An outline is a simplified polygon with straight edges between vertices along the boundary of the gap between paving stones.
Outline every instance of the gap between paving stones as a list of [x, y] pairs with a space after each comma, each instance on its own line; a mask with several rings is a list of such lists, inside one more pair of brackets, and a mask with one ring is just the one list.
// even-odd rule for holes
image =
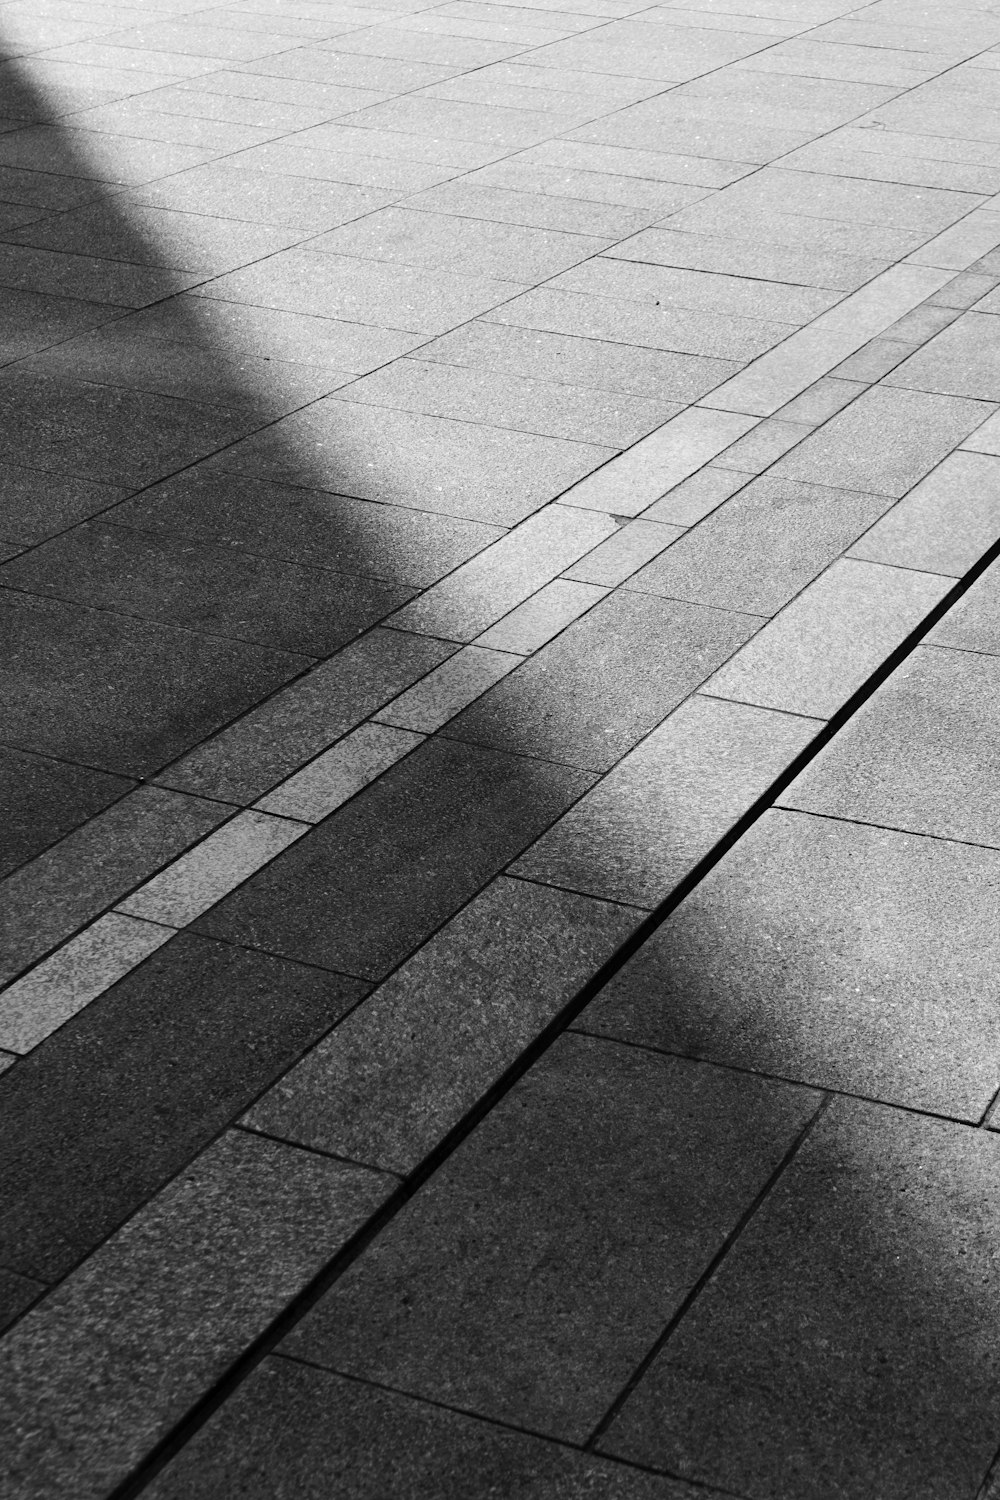
[[[576, 1018], [599, 992], [853, 716], [1000, 555], [999, 539], [939, 602], [817, 734], [813, 741], [643, 922], [412, 1172], [315, 1278], [253, 1342], [211, 1391], [207, 1392], [175, 1427], [110, 1495], [108, 1500], [134, 1500], [143, 1490], [362, 1253]], [[717, 1263], [715, 1259], [696, 1285], [700, 1290]], [[780, 1173], [781, 1167], [752, 1206], [757, 1206]], [[737, 1235], [734, 1231], [720, 1255], [727, 1252]], [[590, 1441], [595, 1441], [606, 1424], [604, 1419]], [[647, 1358], [647, 1364], [660, 1348], [665, 1336]], [[620, 1405], [632, 1387], [632, 1382], [619, 1398]], [[686, 1311], [694, 1299], [694, 1293], [683, 1303]], [[826, 1090], [823, 1097], [830, 1100], [836, 1091]], [[740, 1222], [740, 1229], [752, 1214], [752, 1209]], [[795, 1150], [806, 1137], [803, 1133], [796, 1142]]]

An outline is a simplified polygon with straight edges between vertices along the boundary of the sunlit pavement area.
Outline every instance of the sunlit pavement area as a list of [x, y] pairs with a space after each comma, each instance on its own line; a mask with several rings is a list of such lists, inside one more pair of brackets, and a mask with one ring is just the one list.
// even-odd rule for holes
[[0, 538], [3, 821], [0, 1034], [0, 1489], [5, 1500], [549, 1500], [995, 1500], [1000, 1493], [1000, 1035], [1000, 3], [977, 0], [357, 0], [8, 0], [0, 9]]

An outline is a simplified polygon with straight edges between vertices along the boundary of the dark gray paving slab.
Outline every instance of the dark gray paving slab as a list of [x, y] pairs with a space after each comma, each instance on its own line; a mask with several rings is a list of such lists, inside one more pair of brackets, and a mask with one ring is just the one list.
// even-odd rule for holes
[[993, 409], [988, 403], [880, 386], [865, 393], [775, 465], [772, 476], [900, 497], [988, 417]]
[[1000, 355], [997, 351], [996, 326], [989, 314], [972, 311], [965, 313], [893, 370], [887, 381], [889, 385], [924, 391], [989, 400], [1000, 400]]
[[248, 1500], [270, 1500], [285, 1484], [304, 1500], [327, 1500], [332, 1493], [354, 1500], [484, 1500], [500, 1494], [524, 1500], [716, 1500], [711, 1492], [575, 1451], [558, 1444], [449, 1411], [284, 1358], [270, 1358], [149, 1487], [150, 1500], [213, 1500], [229, 1486]]
[[818, 1104], [816, 1094], [585, 1038], [565, 1035], [542, 1059], [279, 1347], [319, 1364], [573, 1441], [583, 1441]]
[[1, 1460], [4, 1490], [15, 1500], [38, 1500], [61, 1492], [88, 1500], [104, 1497], [180, 1418], [381, 1203], [392, 1179], [240, 1132], [229, 1132], [215, 1143], [12, 1331], [0, 1346], [6, 1442]]
[[248, 805], [453, 654], [454, 644], [401, 632], [375, 629], [260, 705], [162, 772], [157, 780], [164, 784]]
[[5, 982], [115, 902], [123, 894], [207, 834], [232, 814], [233, 807], [144, 785], [87, 822], [3, 882], [0, 893], [0, 981]]
[[122, 308], [142, 308], [202, 279], [205, 272], [132, 264], [128, 261], [27, 246], [4, 244], [0, 246], [0, 285], [61, 299], [74, 298], [89, 304], [106, 304], [115, 314]]
[[242, 1123], [284, 1139], [404, 1173], [412, 1170], [475, 1103], [638, 924], [639, 913], [523, 881], [500, 878], [455, 917], [255, 1105]]
[[45, 1289], [43, 1284], [4, 1269], [0, 1269], [0, 1332], [4, 1332], [8, 1326], [18, 1318]]
[[129, 1216], [366, 992], [363, 983], [182, 933], [27, 1056], [5, 1079], [0, 1099], [3, 1120], [2, 1173], [4, 1188], [0, 1235], [0, 1263], [31, 1277], [49, 1281], [62, 1274]]
[[649, 908], [655, 907], [808, 744], [821, 724], [817, 721], [696, 695], [685, 702], [632, 751], [516, 862], [511, 872], [609, 900], [625, 901]]
[[378, 979], [399, 962], [547, 827], [592, 782], [590, 777], [570, 768], [443, 740], [430, 739], [195, 924], [200, 931], [350, 973]]
[[577, 1025], [585, 1029], [908, 1106], [977, 1121], [1000, 1081], [993, 1041], [998, 1006], [995, 977], [999, 945], [994, 918], [1000, 872], [1000, 855], [992, 850], [786, 811], [771, 811], [751, 829], [586, 1011]]
[[26, 544], [37, 542], [108, 508], [128, 494], [127, 488], [68, 477], [64, 478], [39, 470], [0, 461], [0, 527], [4, 535]]
[[994, 1356], [997, 1210], [1000, 1157], [996, 1138], [957, 1125], [840, 1099], [830, 1109], [612, 1426], [600, 1447], [645, 1464], [774, 1500], [827, 1500], [846, 1494], [892, 1500], [954, 1500], [974, 1494], [995, 1451], [998, 1374]]
[[0, 746], [0, 813], [5, 831], [3, 851], [0, 855], [0, 878], [25, 862], [124, 795], [135, 784], [123, 778]]
[[850, 549], [850, 556], [901, 567], [921, 569], [957, 578], [962, 577], [1000, 536], [1000, 460], [993, 455], [960, 451], [951, 454], [922, 480]]
[[1000, 569], [995, 562], [969, 589], [927, 637], [928, 643], [963, 650], [1000, 655], [1000, 622], [997, 615], [997, 600], [1000, 593]]
[[992, 655], [918, 647], [781, 796], [782, 806], [1000, 848], [1000, 752], [995, 731], [1000, 713], [1000, 661]]
[[91, 520], [0, 567], [0, 586], [90, 605], [195, 631], [317, 657], [327, 656], [411, 599], [415, 590], [377, 579], [361, 578], [168, 535], [156, 535]]
[[432, 584], [503, 535], [499, 528], [427, 512], [357, 500], [343, 496], [196, 468], [151, 488], [113, 511], [113, 523], [148, 532], [182, 535], [347, 574], [360, 574], [418, 586]]
[[0, 695], [10, 744], [125, 775], [148, 775], [308, 666], [309, 658], [214, 638], [59, 601], [9, 593], [1, 601], [9, 646], [0, 677]]
[[607, 769], [752, 635], [761, 622], [756, 618], [621, 591], [609, 596], [461, 715], [448, 727], [448, 735], [602, 771]]
[[0, 359], [5, 363], [25, 356], [79, 332], [97, 327], [120, 318], [128, 309], [107, 302], [82, 300], [78, 297], [53, 295], [45, 292], [21, 289], [7, 284], [4, 291], [0, 311]]
[[884, 496], [852, 493], [822, 486], [772, 478], [768, 475], [753, 480], [628, 581], [630, 589], [758, 615], [773, 615], [865, 531], [892, 503]]
[[412, 508], [503, 526], [514, 525], [615, 454], [612, 447], [552, 438], [490, 425], [352, 404], [332, 396], [279, 421], [265, 431], [224, 451], [214, 463], [224, 469]]

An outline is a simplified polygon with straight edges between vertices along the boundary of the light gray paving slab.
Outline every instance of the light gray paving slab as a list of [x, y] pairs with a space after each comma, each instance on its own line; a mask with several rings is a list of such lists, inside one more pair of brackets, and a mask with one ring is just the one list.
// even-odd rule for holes
[[1000, 614], [997, 609], [1000, 598], [1000, 569], [995, 561], [957, 602], [927, 637], [929, 643], [964, 650], [1000, 655]]
[[170, 176], [136, 191], [133, 196], [138, 202], [195, 213], [212, 213], [256, 223], [280, 225], [315, 231], [327, 230], [385, 205], [394, 197], [390, 190], [291, 176], [281, 176], [244, 167], [234, 167], [224, 163], [213, 163]]
[[995, 729], [1000, 708], [1000, 662], [996, 657], [969, 652], [918, 647], [781, 796], [781, 806], [1000, 848], [1000, 756]]
[[551, 279], [553, 288], [662, 306], [708, 311], [767, 322], [799, 326], [816, 318], [839, 300], [838, 293], [816, 288], [775, 283], [764, 280], [596, 255]]
[[362, 724], [258, 802], [256, 806], [262, 811], [282, 817], [318, 823], [424, 740], [422, 735], [378, 723]]
[[996, 325], [990, 316], [973, 311], [965, 313], [939, 332], [893, 371], [887, 379], [889, 385], [995, 401], [1000, 399], [1000, 355], [997, 350]]
[[776, 418], [767, 418], [760, 422], [743, 437], [717, 456], [714, 462], [717, 466], [749, 473], [760, 473], [804, 439], [812, 429], [812, 425]]
[[914, 344], [885, 337], [873, 340], [835, 367], [833, 373], [836, 377], [868, 384], [880, 381], [912, 354], [915, 348]]
[[818, 721], [695, 695], [679, 707], [529, 849], [512, 868], [513, 873], [594, 896], [652, 908], [661, 901], [808, 744], [821, 726]]
[[812, 426], [819, 426], [851, 402], [864, 388], [864, 383], [826, 375], [778, 411], [782, 419]]
[[527, 655], [537, 650], [606, 595], [607, 589], [588, 584], [570, 582], [563, 579], [555, 579], [517, 607], [478, 638], [477, 644], [498, 650]]
[[964, 270], [1000, 244], [1000, 214], [984, 209], [977, 209], [963, 217], [958, 223], [944, 230], [906, 257], [908, 262], [954, 270]]
[[[478, 171], [470, 180], [472, 185], [496, 187], [520, 192], [541, 193], [557, 198], [580, 199], [647, 212], [655, 219], [682, 209], [709, 196], [712, 189], [683, 181], [660, 180], [655, 174], [647, 177], [627, 171], [595, 170], [584, 165], [567, 166], [549, 165], [536, 154], [549, 147], [575, 145], [586, 162], [588, 142], [551, 142], [541, 147], [492, 163]], [[624, 157], [639, 156], [640, 152], [624, 152]]]
[[672, 488], [642, 514], [644, 519], [686, 527], [695, 525], [754, 478], [751, 474], [716, 467], [710, 464]]
[[826, 570], [706, 683], [706, 691], [714, 695], [805, 715], [830, 718], [954, 585], [950, 578], [843, 558]]
[[762, 241], [756, 238], [736, 239], [673, 228], [670, 219], [664, 224], [646, 229], [603, 252], [608, 256], [706, 272], [852, 292], [883, 270], [883, 260], [801, 246], [789, 246]]
[[961, 577], [1000, 536], [1000, 458], [973, 452], [958, 451], [948, 456], [887, 513], [850, 549], [850, 556], [901, 567], [922, 568], [934, 573]]
[[590, 553], [566, 572], [566, 578], [611, 587], [623, 583], [684, 533], [682, 528], [659, 523], [636, 520], [627, 523]]
[[443, 579], [393, 616], [394, 626], [451, 640], [469, 642], [616, 531], [613, 521], [601, 512], [590, 512], [567, 506], [553, 505], [543, 509]]
[[994, 311], [997, 304], [990, 305], [991, 295], [997, 284], [997, 278], [985, 271], [969, 270], [961, 272], [950, 281], [931, 299], [931, 305], [964, 310], [976, 304], [976, 311]]
[[638, 229], [657, 216], [655, 208], [629, 210], [625, 206], [489, 185], [459, 180], [434, 187], [409, 197], [407, 207], [413, 209], [598, 237], [599, 243], [604, 244], [632, 228]]
[[465, 646], [394, 701], [379, 711], [378, 722], [424, 734], [433, 733], [520, 664], [521, 656], [475, 646]]
[[261, 1099], [245, 1117], [243, 1123], [292, 1141], [406, 1172], [414, 1167], [631, 932], [639, 919], [636, 912], [526, 882], [501, 877], [455, 917]]

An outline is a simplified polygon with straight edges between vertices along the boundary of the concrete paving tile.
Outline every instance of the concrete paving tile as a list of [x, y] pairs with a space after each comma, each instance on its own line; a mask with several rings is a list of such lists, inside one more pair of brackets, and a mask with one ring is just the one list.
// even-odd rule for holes
[[492, 878], [592, 783], [590, 777], [572, 769], [438, 739], [429, 740], [373, 783], [198, 923], [198, 930], [370, 978], [381, 978]]
[[242, 1123], [279, 1137], [406, 1172], [414, 1168], [635, 928], [637, 913], [529, 882], [500, 878], [455, 917], [373, 995], [254, 1105]]
[[[95, 200], [102, 195], [102, 186], [99, 182], [45, 170], [13, 167], [0, 163], [0, 193], [4, 202], [29, 205], [53, 211], [63, 208], [69, 209], [81, 203]], [[49, 169], [55, 163], [50, 158]]]
[[683, 528], [639, 520], [627, 523], [566, 572], [567, 578], [612, 588], [625, 581], [682, 535]]
[[517, 295], [522, 288], [518, 283], [427, 268], [385, 264], [297, 248], [277, 254], [260, 263], [207, 282], [198, 290], [200, 295], [312, 315], [324, 316], [426, 334], [438, 334]]
[[706, 397], [704, 404], [769, 415], [788, 403], [914, 307], [938, 290], [947, 279], [946, 273], [925, 267], [895, 266], [775, 348]]
[[[335, 37], [317, 46], [293, 49], [255, 64], [243, 64], [234, 74], [212, 74], [212, 88], [252, 92], [254, 96], [303, 99], [324, 108], [332, 93], [335, 112], [343, 95], [359, 95], [362, 89], [393, 95], [431, 84], [464, 69], [465, 64], [422, 61], [340, 50]], [[367, 102], [358, 97], [357, 108]], [[292, 92], [289, 84], [299, 85]], [[352, 33], [356, 42], [359, 32]]]
[[921, 344], [930, 339], [956, 320], [959, 315], [959, 311], [936, 304], [928, 303], [914, 309], [886, 330], [886, 338]]
[[472, 104], [449, 99], [435, 98], [424, 92], [373, 105], [346, 118], [344, 123], [356, 127], [395, 130], [483, 143], [512, 151], [535, 143], [579, 123], [579, 112], [557, 115], [538, 109], [511, 109], [498, 105]]
[[781, 805], [821, 814], [1000, 848], [1000, 798], [997, 791], [997, 749], [994, 728], [1000, 702], [1000, 663], [993, 656], [924, 647], [916, 650], [781, 796]]
[[450, 725], [447, 734], [599, 771], [607, 770], [757, 629], [759, 619], [626, 592], [612, 593]]
[[[576, 1036], [561, 1038], [418, 1196], [279, 1347], [297, 1356], [573, 1442], [582, 1443], [721, 1242], [817, 1106], [816, 1094]], [[460, 1222], [464, 1254], [456, 1258], [451, 1247]]]
[[975, 210], [912, 252], [907, 258], [909, 262], [960, 271], [972, 265], [988, 252], [993, 251], [1000, 242], [1000, 214], [984, 210]]
[[145, 785], [100, 813], [4, 881], [0, 933], [0, 981], [5, 983], [107, 908], [125, 892], [217, 826], [235, 810], [219, 802], [210, 802]]
[[53, 760], [0, 746], [0, 813], [5, 831], [5, 844], [0, 856], [0, 879], [31, 858], [116, 801], [133, 787], [134, 783], [90, 768]]
[[949, 59], [931, 54], [914, 53], [903, 48], [880, 47], [876, 49], [856, 44], [837, 44], [804, 36], [790, 38], [751, 58], [745, 66], [761, 72], [786, 72], [801, 76], [880, 84], [888, 86], [913, 87], [949, 66]]
[[309, 822], [320, 822], [424, 740], [422, 735], [378, 723], [365, 723], [350, 733], [258, 802], [257, 807], [262, 811]]
[[524, 49], [516, 44], [505, 44], [473, 38], [427, 35], [386, 24], [364, 30], [356, 31], [336, 39], [335, 50], [339, 53], [398, 59], [407, 61], [432, 63], [436, 66], [468, 70], [498, 62]]
[[989, 305], [989, 296], [1000, 282], [997, 277], [971, 270], [962, 272], [947, 283], [931, 300], [931, 305], [964, 310], [976, 304], [981, 304], [976, 307], [976, 311], [993, 311], [998, 304]]
[[312, 251], [456, 272], [464, 276], [486, 276], [527, 284], [546, 279], [605, 247], [608, 238], [505, 223], [397, 206], [384, 208], [355, 222], [330, 231], [309, 242]]
[[634, 577], [630, 589], [756, 615], [774, 615], [844, 551], [891, 504], [886, 498], [773, 479], [769, 475], [754, 479]]
[[718, 468], [708, 465], [673, 487], [643, 513], [643, 519], [686, 527], [695, 525], [751, 480], [752, 474]]
[[997, 166], [919, 156], [903, 151], [894, 156], [887, 151], [846, 150], [835, 134], [825, 140], [809, 144], [790, 154], [782, 164], [792, 170], [801, 170], [854, 179], [960, 191], [991, 196], [1000, 189], [1000, 170]]
[[900, 497], [993, 413], [989, 403], [878, 385], [869, 390], [774, 465], [773, 476]]
[[424, 734], [432, 734], [521, 663], [521, 657], [476, 646], [465, 646], [402, 695], [380, 711], [378, 721]]
[[997, 1088], [997, 1064], [988, 1039], [995, 1027], [997, 939], [993, 917], [1000, 871], [998, 851], [779, 809], [764, 815], [579, 1018], [579, 1028], [753, 1070], [976, 1122]]
[[597, 1493], [606, 1500], [720, 1500], [710, 1492], [570, 1450], [564, 1446], [389, 1392], [287, 1359], [269, 1359], [148, 1488], [152, 1500], [209, 1500], [227, 1485], [239, 1485], [247, 1500], [263, 1500], [285, 1481], [305, 1500], [326, 1500], [331, 1484], [361, 1500], [482, 1500], [505, 1489], [525, 1500], [582, 1500]]
[[[413, 159], [417, 146], [408, 144], [421, 138], [398, 135], [409, 154], [391, 158], [382, 138], [390, 133], [355, 132], [351, 133], [352, 149], [332, 141], [326, 146], [301, 144], [304, 134], [295, 135], [293, 145], [287, 139], [258, 146], [228, 158], [228, 165], [234, 169], [255, 171], [263, 174], [347, 184], [385, 191], [395, 197], [407, 192], [415, 192], [451, 178], [468, 164], [425, 163], [418, 157]], [[473, 148], [465, 142], [448, 143], [453, 149], [436, 155], [464, 155], [474, 149], [482, 156], [486, 148]], [[357, 136], [365, 137], [359, 144]]]
[[258, 478], [266, 477], [385, 503], [500, 526], [516, 525], [611, 456], [615, 450], [484, 425], [344, 402], [331, 397], [280, 421], [253, 438], [228, 448], [212, 466]]
[[4, 363], [36, 352], [84, 330], [98, 327], [122, 316], [125, 309], [112, 304], [7, 287], [4, 291], [0, 313], [0, 360]]
[[749, 207], [731, 200], [722, 193], [714, 193], [672, 214], [666, 227], [673, 231], [686, 232], [805, 252], [807, 268], [813, 264], [811, 258], [820, 255], [879, 261], [887, 268], [925, 241], [926, 230], [874, 222], [861, 223], [846, 217], [816, 217], [792, 208], [770, 209]]
[[412, 196], [408, 201], [408, 208], [497, 222], [598, 237], [604, 245], [630, 227], [639, 228], [649, 223], [657, 210], [629, 209], [622, 206], [535, 192], [468, 183], [460, 181], [441, 184]]
[[116, 911], [175, 928], [186, 926], [279, 854], [308, 830], [303, 824], [252, 810], [242, 812], [213, 832], [203, 841], [118, 903]]
[[827, 569], [707, 682], [706, 690], [713, 695], [810, 716], [830, 718], [954, 585], [951, 579], [934, 574], [841, 559]]
[[201, 635], [116, 614], [10, 592], [2, 603], [9, 646], [0, 681], [8, 742], [13, 746], [95, 766], [117, 774], [146, 776], [300, 672], [308, 663], [308, 658]]
[[592, 388], [545, 382], [510, 374], [408, 357], [340, 389], [340, 399], [521, 430], [542, 435], [621, 448], [629, 445], [683, 409], [679, 403], [615, 393], [610, 395]]
[[1000, 463], [992, 456], [960, 451], [949, 455], [940, 466], [925, 477], [850, 549], [850, 556], [900, 567], [924, 569], [959, 579], [1000, 536]]
[[966, 312], [913, 353], [907, 361], [893, 371], [888, 384], [952, 395], [972, 396], [982, 399], [1000, 399], [1000, 361], [995, 348], [996, 325], [990, 316], [974, 311]]
[[[507, 189], [513, 191], [548, 195], [554, 198], [580, 199], [642, 211], [650, 217], [659, 218], [701, 201], [709, 195], [709, 188], [643, 177], [632, 172], [607, 172], [581, 166], [567, 167], [544, 164], [538, 157], [548, 147], [575, 145], [589, 156], [589, 142], [548, 142], [543, 146], [492, 163], [469, 177], [469, 185]], [[621, 152], [625, 157], [641, 157], [638, 149]]]
[[678, 415], [565, 493], [562, 498], [566, 505], [604, 510], [616, 515], [633, 516], [643, 512], [667, 491], [700, 469], [756, 424], [756, 419], [737, 413], [693, 408]]
[[679, 99], [658, 105], [654, 118], [638, 116], [634, 111], [620, 111], [618, 116], [579, 128], [574, 138], [636, 148], [652, 148], [688, 155], [702, 156], [760, 166], [784, 155], [814, 137], [818, 121], [802, 113], [762, 125], [762, 106], [731, 103], [722, 114], [717, 101]]
[[253, 802], [360, 723], [449, 656], [455, 648], [443, 642], [398, 631], [375, 629], [261, 704], [162, 772], [157, 780], [180, 789], [246, 804]]
[[83, 1497], [103, 1494], [126, 1477], [132, 1468], [375, 1211], [390, 1190], [391, 1178], [233, 1131], [214, 1144], [10, 1334], [3, 1344], [7, 1426], [18, 1437], [4, 1449], [4, 1482], [13, 1500], [34, 1500], [60, 1490]]
[[717, 456], [714, 462], [719, 467], [732, 468], [745, 473], [761, 473], [804, 439], [813, 428], [813, 424], [804, 424], [770, 417], [760, 422], [745, 435]]
[[395, 506], [386, 505], [194, 467], [115, 507], [113, 524], [144, 532], [179, 535], [348, 574], [385, 578], [397, 584], [429, 586], [504, 535], [500, 528]]
[[892, 1500], [973, 1494], [995, 1451], [997, 1381], [989, 1350], [993, 1322], [981, 1312], [996, 1277], [993, 1255], [998, 1144], [984, 1132], [849, 1100], [836, 1100], [602, 1441], [601, 1449], [710, 1483], [744, 1485], [751, 1471], [760, 1494], [803, 1497], [870, 1492]]
[[140, 184], [202, 163], [218, 154], [211, 149], [167, 142], [146, 142], [139, 151], [133, 142], [65, 126], [36, 125], [0, 136], [0, 165], [27, 173], [51, 173], [54, 162], [59, 164], [62, 174], [101, 183]]
[[[422, 129], [415, 121], [413, 128], [408, 129], [400, 123], [394, 126], [379, 125], [373, 118], [361, 123], [361, 114], [368, 115], [370, 111], [365, 110], [298, 133], [289, 149], [315, 150], [337, 159], [348, 153], [400, 159], [404, 162], [451, 169], [445, 173], [423, 174], [419, 186], [425, 186], [455, 176], [457, 168], [467, 171], [495, 161], [508, 154], [512, 148], [478, 139]], [[283, 151], [281, 142], [270, 146], [254, 148], [254, 159], [258, 164]], [[234, 159], [238, 165], [249, 161], [249, 152]], [[413, 179], [414, 191], [419, 184]]]
[[167, 942], [173, 935], [168, 929], [112, 912], [101, 918], [0, 994], [0, 1044], [16, 1054], [28, 1053]]
[[[336, 103], [331, 93], [322, 109], [308, 103], [298, 104], [278, 100], [249, 97], [229, 91], [216, 92], [213, 86], [214, 75], [208, 75], [205, 90], [190, 86], [162, 88], [149, 95], [141, 95], [130, 102], [131, 113], [137, 117], [143, 112], [162, 117], [170, 114], [183, 119], [214, 121], [258, 127], [278, 136], [322, 122], [336, 115]], [[344, 104], [345, 112], [352, 107], [353, 100]]]
[[887, 337], [873, 340], [834, 368], [833, 373], [836, 377], [868, 384], [880, 381], [915, 351], [915, 344]]
[[657, 727], [514, 864], [513, 873], [608, 900], [623, 901], [652, 909], [663, 899], [808, 744], [821, 725], [816, 721], [694, 695]]
[[750, 277], [770, 282], [834, 289], [853, 292], [884, 268], [881, 260], [748, 240], [743, 241], [654, 225], [639, 232], [604, 252], [608, 256], [710, 273]]
[[764, 212], [770, 209], [852, 221], [921, 229], [927, 234], [943, 230], [966, 213], [979, 207], [983, 195], [890, 183], [766, 167], [751, 178], [724, 189], [725, 205]]
[[994, 562], [959, 600], [927, 637], [928, 643], [961, 650], [1000, 655], [1000, 622], [997, 615], [997, 603], [1000, 592], [1000, 572]]
[[119, 308], [139, 308], [150, 304], [199, 279], [199, 273], [128, 264], [121, 260], [59, 252], [20, 245], [0, 245], [0, 282], [11, 289], [47, 295], [57, 299], [73, 298], [88, 304], [106, 304], [116, 314]]
[[6, 1186], [0, 1225], [6, 1266], [47, 1281], [64, 1273], [155, 1192], [364, 995], [365, 987], [356, 981], [183, 934], [164, 946], [18, 1064], [5, 1079], [0, 1104], [5, 1126], [1, 1170]]
[[260, 557], [234, 548], [212, 546], [187, 539], [146, 533], [90, 520], [0, 567], [0, 584], [39, 595], [63, 599], [208, 634], [320, 657], [326, 656], [378, 622], [412, 596], [412, 590], [380, 580], [363, 579]]
[[4, 1331], [46, 1290], [42, 1284], [0, 1268], [0, 1332]]
[[393, 626], [452, 640], [470, 642], [615, 531], [613, 521], [601, 513], [554, 505], [545, 507], [400, 610], [393, 618]]
[[686, 402], [697, 400], [736, 368], [729, 362], [559, 333], [548, 333], [511, 324], [474, 320], [420, 348], [420, 358], [493, 371], [652, 398]]
[[139, 27], [103, 33], [101, 39], [103, 46], [157, 50], [179, 54], [237, 61], [250, 61], [284, 51], [295, 44], [295, 36], [281, 33], [278, 27], [268, 34], [254, 28], [234, 29], [194, 23], [188, 17], [181, 21], [164, 20], [145, 23]]
[[606, 595], [607, 589], [555, 579], [514, 609], [477, 639], [477, 644], [498, 650], [527, 655], [537, 650]]
[[769, 349], [786, 336], [793, 326], [680, 307], [658, 308], [652, 298], [648, 305], [631, 300], [542, 287], [511, 298], [482, 315], [485, 320], [546, 331], [698, 355], [711, 359], [744, 362]]
[[394, 196], [388, 191], [302, 177], [280, 177], [270, 173], [214, 163], [169, 177], [134, 192], [135, 200], [154, 206], [198, 214], [210, 214], [236, 220], [318, 231], [327, 230], [385, 206]]
[[643, 24], [641, 20], [626, 19], [609, 23], [593, 36], [585, 35], [559, 41], [533, 51], [534, 60], [542, 66], [599, 71], [673, 82], [695, 77], [709, 69], [718, 68], [768, 45], [768, 38], [751, 34]]
[[810, 321], [840, 300], [834, 292], [813, 288], [671, 267], [596, 255], [551, 280], [553, 288], [691, 310], [711, 310], [723, 315], [797, 326]]
[[981, 452], [987, 454], [997, 454], [1000, 438], [1000, 424], [995, 419], [995, 413], [972, 433], [962, 445], [962, 450]]
[[247, 148], [282, 135], [282, 130], [182, 114], [175, 112], [159, 113], [150, 108], [138, 108], [130, 99], [96, 103], [93, 107], [79, 110], [71, 116], [74, 126], [134, 142], [143, 141], [168, 142], [202, 148], [213, 155]]

